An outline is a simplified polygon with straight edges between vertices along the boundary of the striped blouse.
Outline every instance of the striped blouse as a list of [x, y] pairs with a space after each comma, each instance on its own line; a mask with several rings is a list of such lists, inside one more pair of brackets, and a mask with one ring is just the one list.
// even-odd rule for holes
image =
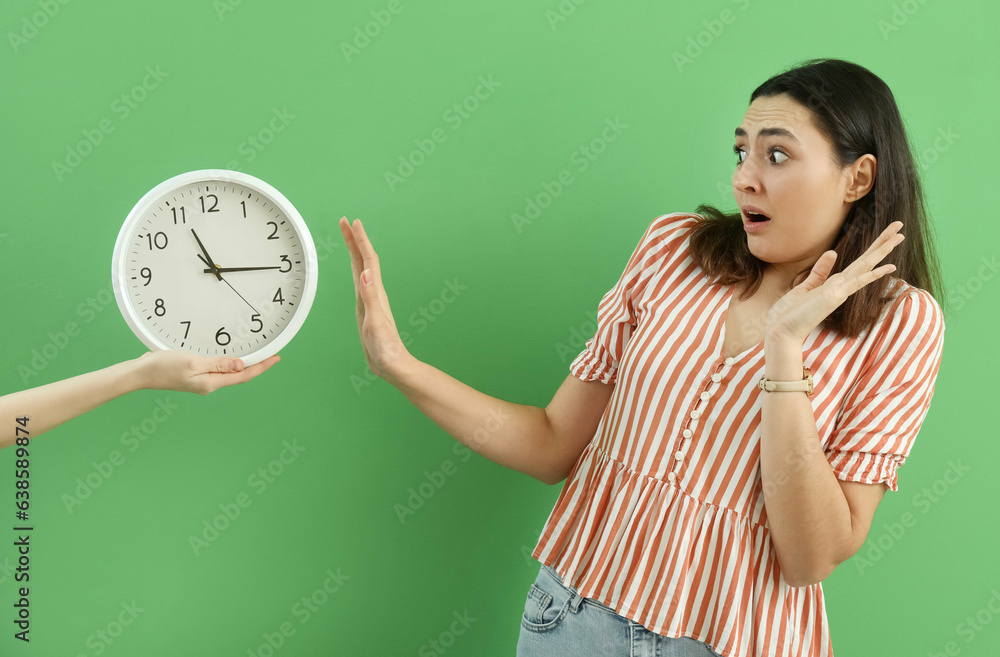
[[[533, 557], [556, 570], [566, 584], [663, 636], [700, 640], [725, 657], [828, 657], [832, 649], [821, 583], [792, 588], [783, 579], [769, 533], [759, 468], [760, 379], [765, 365], [762, 342], [731, 358], [723, 357], [724, 323], [733, 288], [712, 283], [690, 256], [688, 238], [698, 215], [676, 213], [656, 218], [646, 231], [616, 285], [600, 300], [596, 333], [569, 367], [578, 379], [616, 385], [595, 434], [572, 469], [533, 551]], [[813, 406], [819, 435], [834, 475], [840, 480], [897, 487], [897, 469], [907, 457], [930, 404], [942, 350], [944, 326], [942, 310], [930, 294], [893, 277], [895, 296], [873, 330], [851, 340], [817, 327], [803, 343], [803, 361], [814, 376]]]

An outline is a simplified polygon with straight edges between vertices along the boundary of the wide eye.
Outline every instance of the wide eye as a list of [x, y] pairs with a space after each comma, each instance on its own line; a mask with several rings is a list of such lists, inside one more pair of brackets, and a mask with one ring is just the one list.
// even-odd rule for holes
[[746, 152], [742, 150], [739, 146], [734, 145], [733, 152], [737, 155], [738, 159], [738, 163], [742, 163], [745, 159]]
[[[773, 156], [774, 156], [776, 165], [779, 164], [788, 159], [788, 156], [782, 152], [774, 148], [773, 147], [770, 151]], [[778, 155], [779, 156], [785, 159], [778, 159]]]

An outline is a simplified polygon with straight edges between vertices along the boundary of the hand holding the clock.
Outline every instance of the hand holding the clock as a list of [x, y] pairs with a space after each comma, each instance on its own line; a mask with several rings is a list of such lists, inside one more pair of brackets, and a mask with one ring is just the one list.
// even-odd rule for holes
[[410, 356], [399, 335], [381, 279], [379, 260], [359, 219], [353, 225], [343, 216], [339, 224], [351, 256], [351, 265], [357, 300], [356, 311], [360, 336], [367, 361], [372, 373], [383, 378], [390, 376], [394, 370]]
[[[138, 358], [117, 363], [108, 367], [26, 390], [0, 396], [0, 425], [13, 426], [16, 417], [31, 417], [31, 438], [36, 438], [59, 425], [122, 395], [141, 389], [160, 389], [199, 393], [205, 395], [219, 388], [249, 381], [268, 369], [280, 359], [277, 354], [251, 367], [245, 367], [241, 359], [230, 357], [206, 357], [182, 351], [165, 350], [147, 353]], [[14, 444], [14, 432], [2, 432], [0, 436], [0, 449]]]
[[274, 355], [250, 367], [245, 367], [241, 359], [230, 357], [214, 357], [202, 356], [179, 350], [162, 350], [164, 351], [147, 352], [137, 359], [143, 388], [196, 393], [206, 395], [220, 388], [246, 382], [254, 378], [268, 369], [280, 360], [280, 356]]

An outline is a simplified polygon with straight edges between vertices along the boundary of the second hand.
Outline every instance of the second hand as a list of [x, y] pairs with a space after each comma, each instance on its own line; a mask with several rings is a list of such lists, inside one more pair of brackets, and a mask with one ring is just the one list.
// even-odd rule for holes
[[241, 294], [237, 291], [233, 287], [226, 279], [221, 279], [226, 283], [245, 303], [253, 309], [255, 313], [260, 314]]
[[206, 273], [213, 273], [220, 281], [224, 282], [256, 313], [260, 314], [243, 296], [225, 279], [218, 273], [222, 270], [221, 269], [213, 265], [200, 254], [197, 254], [202, 261], [212, 269], [206, 270]]

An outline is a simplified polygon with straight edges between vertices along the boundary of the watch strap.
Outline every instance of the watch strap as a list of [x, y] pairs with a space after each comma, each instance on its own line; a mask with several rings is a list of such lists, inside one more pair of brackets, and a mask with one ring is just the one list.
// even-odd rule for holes
[[813, 384], [809, 368], [803, 366], [803, 379], [796, 381], [771, 381], [762, 376], [758, 383], [759, 389], [769, 392], [804, 392], [810, 397], [813, 392]]

